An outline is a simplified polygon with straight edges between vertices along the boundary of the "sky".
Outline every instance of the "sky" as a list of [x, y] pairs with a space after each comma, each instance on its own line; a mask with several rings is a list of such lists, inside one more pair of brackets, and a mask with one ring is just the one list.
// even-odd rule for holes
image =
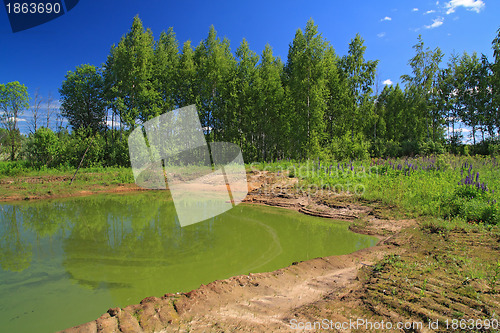
[[[13, 33], [9, 24], [6, 8], [0, 8], [0, 83], [18, 81], [27, 86], [31, 97], [37, 87], [43, 98], [51, 94], [57, 102], [59, 95], [58, 91], [67, 72], [82, 64], [100, 65], [105, 61], [110, 49], [130, 29], [134, 15], [139, 15], [145, 27], [151, 29], [156, 39], [165, 30], [172, 26], [181, 46], [187, 40], [191, 40], [194, 47], [207, 36], [210, 25], [214, 26], [220, 37], [227, 37], [231, 42], [231, 48], [234, 52], [244, 37], [249, 43], [251, 48], [260, 55], [266, 44], [270, 44], [275, 55], [286, 61], [289, 46], [298, 28], [304, 28], [309, 18], [313, 19], [319, 31], [331, 44], [339, 55], [345, 55], [350, 41], [358, 32], [365, 41], [366, 50], [365, 58], [369, 60], [379, 60], [377, 80], [380, 89], [385, 84], [401, 83], [400, 76], [411, 72], [408, 61], [414, 54], [413, 46], [421, 33], [425, 45], [433, 49], [439, 46], [444, 53], [443, 68], [451, 53], [476, 52], [492, 59], [491, 42], [500, 26], [500, 0], [468, 0], [412, 1], [408, 0], [350, 1], [295, 1], [254, 1], [134, 0], [81, 0], [72, 10], [53, 20], [27, 30]], [[22, 132], [26, 132], [30, 111], [21, 116], [20, 127]]]

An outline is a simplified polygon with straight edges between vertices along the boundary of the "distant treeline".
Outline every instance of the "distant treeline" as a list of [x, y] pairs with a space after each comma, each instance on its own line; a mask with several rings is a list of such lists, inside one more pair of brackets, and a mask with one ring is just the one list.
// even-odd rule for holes
[[[441, 152], [445, 149], [465, 153], [468, 147], [461, 144], [463, 138], [457, 129], [460, 123], [470, 128], [475, 152], [491, 153], [500, 131], [500, 28], [493, 42], [494, 62], [476, 54], [451, 55], [446, 65], [442, 66], [443, 54], [439, 48], [427, 49], [420, 35], [414, 47], [416, 53], [409, 61], [412, 72], [401, 77], [405, 87], [386, 85], [382, 90], [376, 79], [378, 60], [366, 60], [364, 41], [358, 34], [351, 41], [346, 55], [340, 57], [310, 19], [304, 30], [298, 29], [290, 45], [286, 63], [274, 56], [271, 46], [266, 45], [260, 57], [251, 49], [244, 38], [233, 55], [229, 39], [220, 39], [212, 26], [207, 37], [194, 48], [188, 40], [181, 47], [172, 28], [162, 33], [156, 42], [150, 29], [144, 29], [140, 19], [135, 17], [131, 28], [110, 51], [106, 63], [99, 68], [83, 64], [67, 74], [60, 90], [62, 115], [67, 118], [75, 133], [67, 136], [98, 136], [93, 145], [102, 144], [102, 165], [128, 164], [126, 138], [129, 132], [151, 118], [180, 107], [195, 104], [208, 141], [229, 141], [240, 145], [246, 162], [290, 158], [299, 159], [317, 157], [341, 159], [374, 156], [395, 156]], [[118, 124], [119, 130], [109, 130], [109, 124]], [[481, 142], [476, 142], [476, 134], [480, 134]]]

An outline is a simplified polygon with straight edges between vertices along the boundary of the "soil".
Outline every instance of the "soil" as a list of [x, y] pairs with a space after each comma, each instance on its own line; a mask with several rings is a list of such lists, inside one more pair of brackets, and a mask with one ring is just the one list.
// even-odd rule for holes
[[[378, 245], [346, 255], [326, 257], [295, 263], [273, 272], [235, 276], [225, 280], [216, 281], [187, 293], [166, 294], [161, 297], [147, 297], [138, 304], [110, 309], [96, 320], [62, 331], [67, 333], [78, 332], [267, 332], [313, 331], [366, 332], [380, 331], [380, 323], [390, 323], [397, 332], [460, 331], [460, 327], [453, 329], [453, 323], [474, 319], [474, 326], [461, 331], [485, 331], [484, 325], [479, 329], [478, 323], [488, 319], [498, 320], [500, 309], [500, 237], [497, 232], [480, 229], [445, 228], [406, 217], [396, 209], [377, 202], [365, 202], [353, 196], [330, 193], [308, 196], [296, 189], [297, 179], [261, 172], [253, 172], [248, 175], [250, 193], [245, 200], [250, 203], [284, 207], [315, 216], [351, 221], [350, 229], [355, 232], [372, 235], [379, 239]], [[398, 321], [408, 326], [396, 328]]]
[[[123, 193], [128, 192], [143, 191], [144, 189], [139, 187], [135, 184], [130, 184], [116, 183], [112, 184], [104, 182], [101, 182], [87, 186], [84, 189], [69, 185], [72, 176], [38, 176], [34, 177], [28, 177], [8, 178], [0, 179], [0, 188], [4, 189], [5, 193], [0, 194], [0, 202], [24, 200], [50, 199], [66, 197], [70, 197], [91, 195], [101, 193]], [[26, 190], [31, 184], [44, 185], [45, 190], [40, 189], [34, 193]], [[91, 177], [93, 174], [86, 174]]]

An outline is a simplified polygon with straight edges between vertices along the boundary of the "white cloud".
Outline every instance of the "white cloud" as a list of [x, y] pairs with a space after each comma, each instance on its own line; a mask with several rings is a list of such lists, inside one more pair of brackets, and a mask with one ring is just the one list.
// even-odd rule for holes
[[419, 9], [417, 8], [413, 8], [412, 11], [415, 12], [419, 11]]
[[484, 8], [485, 4], [482, 0], [452, 0], [447, 3], [446, 3], [445, 7], [448, 8], [446, 14], [450, 14], [455, 12], [456, 8], [461, 6], [465, 8], [470, 11], [474, 11], [478, 13]]
[[425, 12], [424, 15], [429, 14], [435, 13], [437, 11], [433, 10], [429, 10]]
[[15, 117], [10, 117], [9, 116], [8, 121], [14, 121], [14, 119], [18, 122], [23, 122], [27, 120], [25, 119], [23, 119], [18, 117], [14, 118]]
[[382, 33], [378, 33], [377, 36], [377, 37], [381, 38], [385, 36], [387, 34], [384, 32], [380, 32]]
[[383, 81], [383, 84], [386, 85], [391, 85], [394, 83], [389, 79], [385, 79], [387, 80]]
[[387, 16], [385, 17], [379, 21], [391, 21], [392, 19], [393, 18]]
[[437, 17], [439, 18], [434, 19], [432, 24], [430, 25], [425, 25], [424, 27], [427, 29], [431, 29], [436, 28], [442, 25], [444, 21], [445, 20], [441, 17]]

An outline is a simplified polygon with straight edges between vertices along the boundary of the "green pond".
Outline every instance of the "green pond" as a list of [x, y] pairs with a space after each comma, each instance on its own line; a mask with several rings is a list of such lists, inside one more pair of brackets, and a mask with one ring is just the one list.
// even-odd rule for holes
[[215, 280], [252, 272], [272, 271], [298, 261], [324, 256], [346, 254], [376, 244], [375, 238], [349, 232], [346, 223], [308, 216], [281, 208], [242, 204], [214, 218], [181, 228], [176, 220], [174, 205], [164, 192], [153, 191], [122, 195], [103, 195], [56, 200], [0, 204], [0, 332], [52, 332], [90, 321], [105, 313], [109, 307], [121, 307], [139, 302], [147, 296], [161, 296], [166, 293], [186, 292]]

